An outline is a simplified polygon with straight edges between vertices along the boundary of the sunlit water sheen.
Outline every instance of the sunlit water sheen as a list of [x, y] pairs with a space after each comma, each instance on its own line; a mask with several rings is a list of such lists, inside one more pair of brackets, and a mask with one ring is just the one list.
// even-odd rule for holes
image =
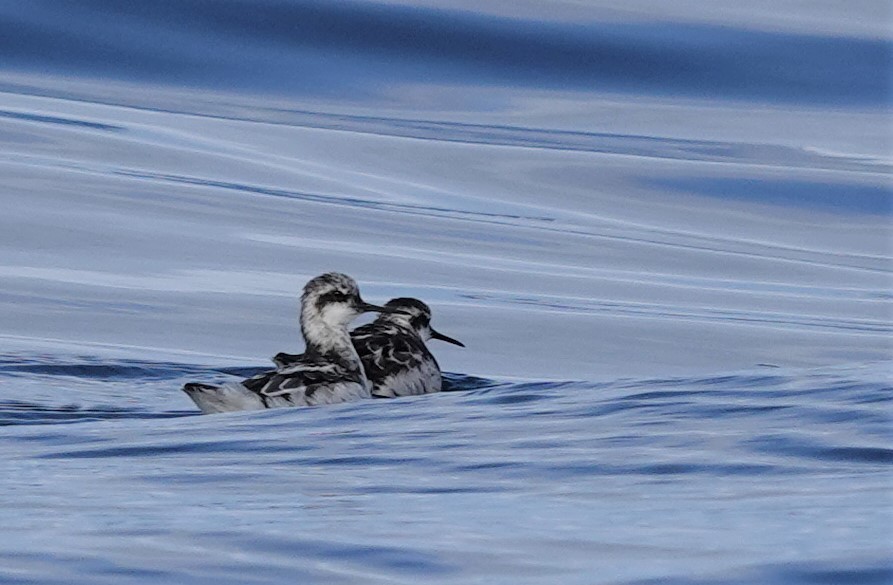
[[[5, 467], [0, 476], [0, 583], [679, 583], [887, 583], [893, 581], [893, 413], [891, 409], [891, 43], [885, 2], [816, 2], [808, 14], [798, 2], [656, 1], [550, 3], [201, 1], [26, 3], [0, 0], [0, 439]], [[432, 342], [450, 393], [317, 408], [202, 416], [178, 388], [186, 381], [220, 382], [252, 374], [278, 351], [300, 352], [296, 299], [305, 280], [328, 269], [350, 273], [370, 302], [415, 295], [433, 306], [435, 328], [466, 343], [467, 349]]]

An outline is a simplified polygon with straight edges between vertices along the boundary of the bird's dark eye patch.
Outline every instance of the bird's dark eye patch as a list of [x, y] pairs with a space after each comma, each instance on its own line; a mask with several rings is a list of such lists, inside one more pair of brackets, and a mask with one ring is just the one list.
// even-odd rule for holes
[[410, 319], [410, 324], [413, 328], [417, 329], [421, 329], [428, 326], [430, 322], [429, 318], [423, 314], [419, 314], [414, 316]]
[[349, 300], [349, 296], [345, 293], [338, 291], [332, 291], [322, 295], [317, 299], [316, 303], [318, 307], [321, 307], [331, 303], [340, 302], [344, 302]]

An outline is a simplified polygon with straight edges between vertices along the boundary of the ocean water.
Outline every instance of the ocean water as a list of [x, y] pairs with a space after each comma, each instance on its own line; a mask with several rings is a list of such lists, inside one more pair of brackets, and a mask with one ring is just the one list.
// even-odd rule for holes
[[[233, 583], [879, 584], [893, 582], [893, 213], [891, 113], [893, 46], [887, 1], [711, 1], [554, 2], [193, 0], [51, 2], [0, 0], [0, 482], [0, 584]], [[313, 408], [202, 416], [179, 388], [185, 381], [225, 381], [256, 372], [278, 351], [300, 352], [297, 300], [305, 280], [330, 269], [351, 273], [370, 302], [415, 295], [432, 305], [435, 327], [468, 347], [432, 343], [450, 391], [435, 395]]]

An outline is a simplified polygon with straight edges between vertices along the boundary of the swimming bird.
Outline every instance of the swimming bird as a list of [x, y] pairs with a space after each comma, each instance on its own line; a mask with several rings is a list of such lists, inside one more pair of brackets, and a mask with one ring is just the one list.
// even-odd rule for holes
[[204, 413], [329, 404], [371, 397], [371, 388], [358, 355], [352, 344], [347, 327], [351, 321], [363, 312], [372, 311], [391, 313], [397, 309], [369, 304], [362, 300], [357, 283], [347, 275], [332, 272], [314, 278], [305, 285], [301, 301], [300, 325], [306, 346], [306, 351], [275, 370], [262, 373], [241, 382], [231, 382], [219, 386], [197, 383], [186, 384], [183, 390]]
[[[438, 339], [463, 347], [462, 343], [438, 332], [431, 327], [431, 310], [424, 302], [413, 298], [394, 298], [384, 306], [394, 311], [382, 314], [373, 322], [359, 327], [350, 332], [351, 340], [362, 362], [366, 375], [372, 386], [371, 396], [385, 398], [422, 394], [442, 391], [442, 377], [439, 365], [424, 343], [430, 339]], [[273, 358], [274, 363], [283, 367], [292, 362], [297, 356], [281, 353]]]

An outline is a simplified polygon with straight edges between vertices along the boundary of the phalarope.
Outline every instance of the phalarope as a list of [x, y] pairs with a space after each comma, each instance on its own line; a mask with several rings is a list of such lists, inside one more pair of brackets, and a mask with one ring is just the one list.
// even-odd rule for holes
[[357, 283], [347, 275], [336, 273], [326, 273], [311, 280], [305, 285], [301, 301], [300, 325], [306, 345], [305, 351], [274, 371], [266, 372], [240, 382], [231, 382], [219, 386], [197, 383], [186, 384], [183, 389], [204, 413], [327, 404], [371, 397], [371, 387], [365, 374], [359, 357], [351, 342], [347, 327], [350, 322], [363, 312], [373, 311], [390, 313], [397, 310], [367, 303], [361, 299]]
[[[361, 360], [367, 377], [372, 386], [371, 396], [385, 398], [422, 394], [442, 391], [442, 377], [439, 365], [424, 343], [430, 339], [438, 339], [463, 347], [462, 343], [438, 332], [431, 327], [431, 310], [424, 302], [412, 298], [395, 298], [384, 305], [393, 312], [382, 314], [373, 322], [354, 329], [350, 334], [354, 346]], [[281, 353], [272, 359], [279, 367], [286, 367], [300, 356]]]

